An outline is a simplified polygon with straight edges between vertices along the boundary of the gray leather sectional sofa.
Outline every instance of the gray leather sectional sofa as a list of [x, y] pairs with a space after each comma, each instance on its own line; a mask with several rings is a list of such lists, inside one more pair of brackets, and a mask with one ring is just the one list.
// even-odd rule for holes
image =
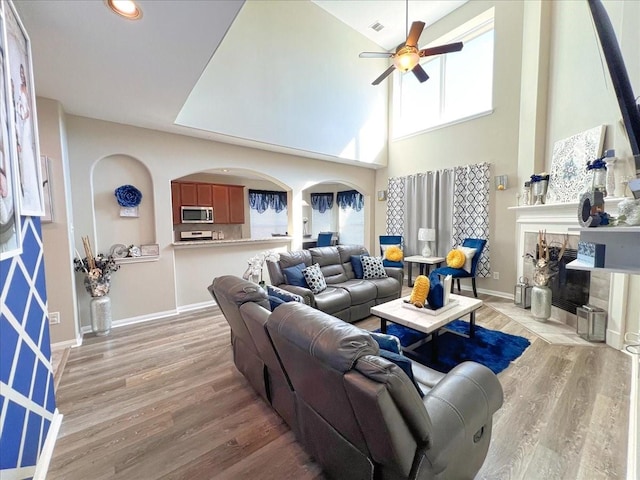
[[[366, 279], [356, 278], [351, 258], [369, 254], [365, 247], [356, 245], [336, 245], [281, 253], [279, 262], [267, 261], [268, 270], [272, 285], [302, 296], [306, 304], [348, 322], [353, 322], [368, 317], [372, 306], [398, 298], [401, 294], [404, 273], [402, 268], [384, 267], [388, 276], [384, 278]], [[308, 288], [301, 286], [288, 284], [283, 270], [301, 264], [310, 266], [318, 262], [327, 284], [327, 289], [315, 294]]]
[[503, 394], [498, 378], [487, 368], [474, 362], [462, 363], [445, 375], [416, 363], [412, 364], [414, 377], [424, 394], [423, 399], [408, 376], [396, 365], [379, 356], [379, 347], [370, 333], [302, 303], [293, 302], [281, 304], [271, 312], [265, 291], [254, 284], [233, 276], [215, 278], [209, 288], [231, 327], [234, 362], [260, 396], [276, 410], [293, 430], [298, 440], [323, 468], [329, 478], [346, 479], [472, 479], [483, 464], [490, 443], [493, 414], [502, 406]]

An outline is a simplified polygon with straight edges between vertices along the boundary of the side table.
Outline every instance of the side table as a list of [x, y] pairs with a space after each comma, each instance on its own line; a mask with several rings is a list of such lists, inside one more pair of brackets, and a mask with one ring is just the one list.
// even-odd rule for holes
[[431, 265], [435, 265], [437, 269], [441, 263], [445, 261], [445, 257], [437, 257], [433, 256], [429, 257], [425, 257], [421, 255], [407, 256], [403, 260], [408, 263], [408, 275], [407, 284], [409, 287], [413, 287], [412, 272], [412, 266], [414, 262], [420, 265], [420, 275], [429, 275]]

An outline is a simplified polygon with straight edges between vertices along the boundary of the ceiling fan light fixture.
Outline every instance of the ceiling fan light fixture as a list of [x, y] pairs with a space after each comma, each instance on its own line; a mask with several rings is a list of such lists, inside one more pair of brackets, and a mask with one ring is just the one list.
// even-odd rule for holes
[[407, 72], [412, 70], [420, 61], [420, 57], [417, 48], [412, 46], [405, 46], [396, 53], [393, 59], [394, 64], [397, 69], [403, 72]]

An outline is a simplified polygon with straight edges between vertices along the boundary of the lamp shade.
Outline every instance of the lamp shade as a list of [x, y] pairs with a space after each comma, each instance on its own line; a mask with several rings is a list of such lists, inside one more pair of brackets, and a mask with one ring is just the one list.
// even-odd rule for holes
[[397, 51], [393, 59], [394, 64], [397, 69], [403, 72], [407, 72], [413, 69], [419, 62], [420, 58], [417, 47], [406, 45]]
[[418, 232], [418, 240], [421, 241], [434, 241], [436, 233], [435, 229], [424, 228], [420, 228]]

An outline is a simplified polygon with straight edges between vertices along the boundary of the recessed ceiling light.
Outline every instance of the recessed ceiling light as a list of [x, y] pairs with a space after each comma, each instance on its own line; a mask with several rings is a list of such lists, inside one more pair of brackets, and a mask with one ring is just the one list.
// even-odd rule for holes
[[112, 11], [121, 16], [128, 19], [133, 20], [137, 20], [142, 18], [142, 11], [133, 0], [105, 0], [106, 4]]

